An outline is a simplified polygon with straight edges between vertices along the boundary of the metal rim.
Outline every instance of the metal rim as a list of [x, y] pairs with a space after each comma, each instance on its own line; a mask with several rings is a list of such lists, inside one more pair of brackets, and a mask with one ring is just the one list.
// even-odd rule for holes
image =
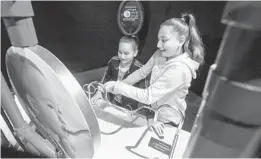
[[[49, 71], [45, 71], [46, 74], [54, 75], [60, 83], [60, 84], [66, 92], [67, 97], [71, 98], [70, 100], [78, 107], [76, 111], [80, 111], [85, 120], [85, 124], [88, 127], [91, 139], [93, 150], [90, 151], [92, 156], [93, 156], [100, 143], [101, 139], [99, 125], [94, 111], [90, 105], [88, 106], [88, 100], [84, 92], [79, 84], [67, 68], [63, 64], [59, 59], [54, 56], [51, 52], [44, 48], [38, 45], [28, 48], [19, 48], [11, 47], [8, 51], [6, 58], [6, 64], [9, 78], [13, 88], [17, 96], [21, 96], [18, 93], [12, 80], [12, 76], [10, 74], [11, 60], [13, 59], [10, 57], [15, 55], [20, 58], [24, 57], [32, 61], [42, 68], [44, 68]], [[26, 53], [22, 50], [24, 49], [27, 51]], [[71, 89], [73, 84], [73, 90]]]

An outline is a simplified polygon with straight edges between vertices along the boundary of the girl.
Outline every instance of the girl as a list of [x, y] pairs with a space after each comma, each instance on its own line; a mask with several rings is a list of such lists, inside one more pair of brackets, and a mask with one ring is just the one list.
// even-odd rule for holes
[[[146, 104], [150, 104], [154, 108], [165, 104], [180, 109], [185, 115], [186, 105], [185, 98], [188, 93], [188, 90], [191, 84], [192, 79], [196, 79], [196, 71], [201, 63], [202, 65], [204, 58], [204, 51], [203, 44], [197, 29], [194, 16], [190, 14], [183, 14], [181, 18], [173, 18], [166, 21], [160, 27], [158, 34], [158, 41], [157, 45], [158, 49], [144, 66], [130, 75], [122, 82], [116, 81], [118, 82], [112, 81], [105, 83], [105, 87], [107, 91], [117, 94], [121, 94]], [[157, 123], [154, 123], [154, 127], [159, 135], [163, 135], [164, 123], [171, 122], [178, 124], [180, 120], [179, 116], [171, 109], [164, 109], [160, 114], [160, 118]], [[146, 77], [151, 72], [150, 86], [146, 89], [142, 89], [131, 86], [134, 83]]]
[[[107, 70], [106, 70], [103, 78], [102, 81], [103, 84], [107, 82], [112, 80], [115, 81], [121, 81], [127, 77], [129, 75], [135, 71], [142, 67], [142, 65], [135, 57], [137, 56], [138, 52], [138, 38], [134, 36], [124, 36], [120, 39], [118, 49], [118, 56], [116, 56], [112, 57], [108, 64]], [[134, 100], [127, 97], [124, 97], [118, 94], [117, 95], [109, 94], [109, 99], [111, 103], [118, 105], [130, 110], [137, 109], [139, 102]], [[141, 80], [134, 83], [133, 83], [135, 87], [144, 88], [145, 88], [145, 80]], [[106, 102], [101, 100], [96, 100], [97, 105], [100, 105], [105, 104], [106, 106]], [[100, 93], [96, 96], [101, 98], [101, 97]]]

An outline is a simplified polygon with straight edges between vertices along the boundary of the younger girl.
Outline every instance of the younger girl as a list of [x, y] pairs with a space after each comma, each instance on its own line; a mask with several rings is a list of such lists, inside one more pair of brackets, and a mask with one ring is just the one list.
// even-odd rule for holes
[[[120, 39], [118, 49], [118, 56], [116, 56], [112, 57], [108, 63], [108, 66], [105, 72], [104, 76], [102, 80], [102, 83], [106, 83], [108, 81], [121, 81], [127, 77], [129, 75], [143, 66], [136, 58], [136, 57], [138, 53], [138, 38], [134, 36], [124, 36]], [[125, 108], [131, 110], [137, 109], [139, 102], [130, 98], [122, 96], [123, 95], [117, 94], [115, 95], [110, 93], [109, 96], [111, 104], [112, 103]], [[137, 81], [137, 83], [135, 82], [134, 86], [140, 88], [145, 88], [145, 80], [140, 80], [142, 81]], [[106, 105], [105, 101], [97, 101], [97, 105], [102, 105], [102, 102]]]
[[[173, 18], [166, 21], [160, 27], [158, 34], [158, 41], [157, 45], [158, 49], [144, 66], [130, 75], [122, 82], [111, 81], [104, 84], [107, 91], [117, 94], [121, 94], [146, 104], [150, 104], [155, 109], [159, 106], [166, 104], [177, 108], [185, 114], [186, 106], [185, 98], [188, 93], [188, 90], [191, 84], [192, 79], [196, 79], [196, 70], [198, 69], [199, 65], [203, 63], [204, 57], [203, 55], [204, 51], [203, 45], [196, 26], [194, 16], [190, 14], [185, 14], [180, 18]], [[166, 109], [161, 112], [159, 121], [153, 126], [161, 136], [163, 133], [164, 123], [173, 122], [177, 125], [180, 120], [179, 116], [171, 109]], [[131, 85], [146, 77], [151, 72], [150, 86], [144, 89], [138, 88]]]

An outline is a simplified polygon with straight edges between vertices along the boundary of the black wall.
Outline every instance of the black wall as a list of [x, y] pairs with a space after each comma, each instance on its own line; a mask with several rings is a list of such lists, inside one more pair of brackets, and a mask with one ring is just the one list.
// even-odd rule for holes
[[[119, 38], [122, 36], [117, 24], [117, 13], [120, 1], [96, 1], [98, 2], [84, 1], [75, 2], [69, 1], [62, 2], [48, 1], [42, 2], [34, 1], [32, 3], [35, 15], [33, 19], [39, 41], [39, 45], [43, 46], [49, 50], [55, 55], [74, 73], [81, 72], [105, 66], [110, 58], [116, 54], [117, 47]], [[142, 62], [146, 62], [156, 49], [157, 37], [157, 32], [160, 24], [167, 19], [171, 17], [180, 17], [181, 12], [190, 12], [194, 14], [196, 18], [198, 27], [202, 35], [203, 41], [206, 47], [206, 60], [201, 70], [199, 78], [193, 82], [191, 90], [200, 95], [203, 88], [209, 67], [214, 62], [224, 31], [224, 26], [220, 22], [225, 2], [199, 2], [189, 1], [185, 2], [171, 1], [160, 2], [152, 1], [142, 1], [145, 12], [145, 19], [144, 26], [139, 34], [141, 45], [141, 50], [139, 58]], [[1, 25], [1, 69], [6, 76], [4, 61], [5, 54], [10, 44], [3, 22]]]

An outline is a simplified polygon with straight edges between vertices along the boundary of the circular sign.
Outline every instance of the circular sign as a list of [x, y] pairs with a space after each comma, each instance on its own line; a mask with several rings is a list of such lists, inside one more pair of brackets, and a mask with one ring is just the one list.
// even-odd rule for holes
[[119, 6], [117, 18], [118, 25], [121, 31], [124, 35], [135, 35], [139, 32], [143, 25], [144, 19], [144, 11], [142, 5], [139, 1], [123, 1], [125, 2], [121, 2], [120, 6]]
[[44, 136], [59, 150], [60, 150], [70, 157], [85, 158], [89, 158], [93, 157], [95, 151], [100, 144], [101, 136], [98, 122], [94, 111], [81, 87], [74, 77], [64, 65], [48, 50], [38, 45], [27, 48], [12, 47], [7, 51], [6, 60], [6, 64], [9, 78], [13, 88], [22, 106], [25, 108], [26, 112], [36, 126], [39, 132]]

